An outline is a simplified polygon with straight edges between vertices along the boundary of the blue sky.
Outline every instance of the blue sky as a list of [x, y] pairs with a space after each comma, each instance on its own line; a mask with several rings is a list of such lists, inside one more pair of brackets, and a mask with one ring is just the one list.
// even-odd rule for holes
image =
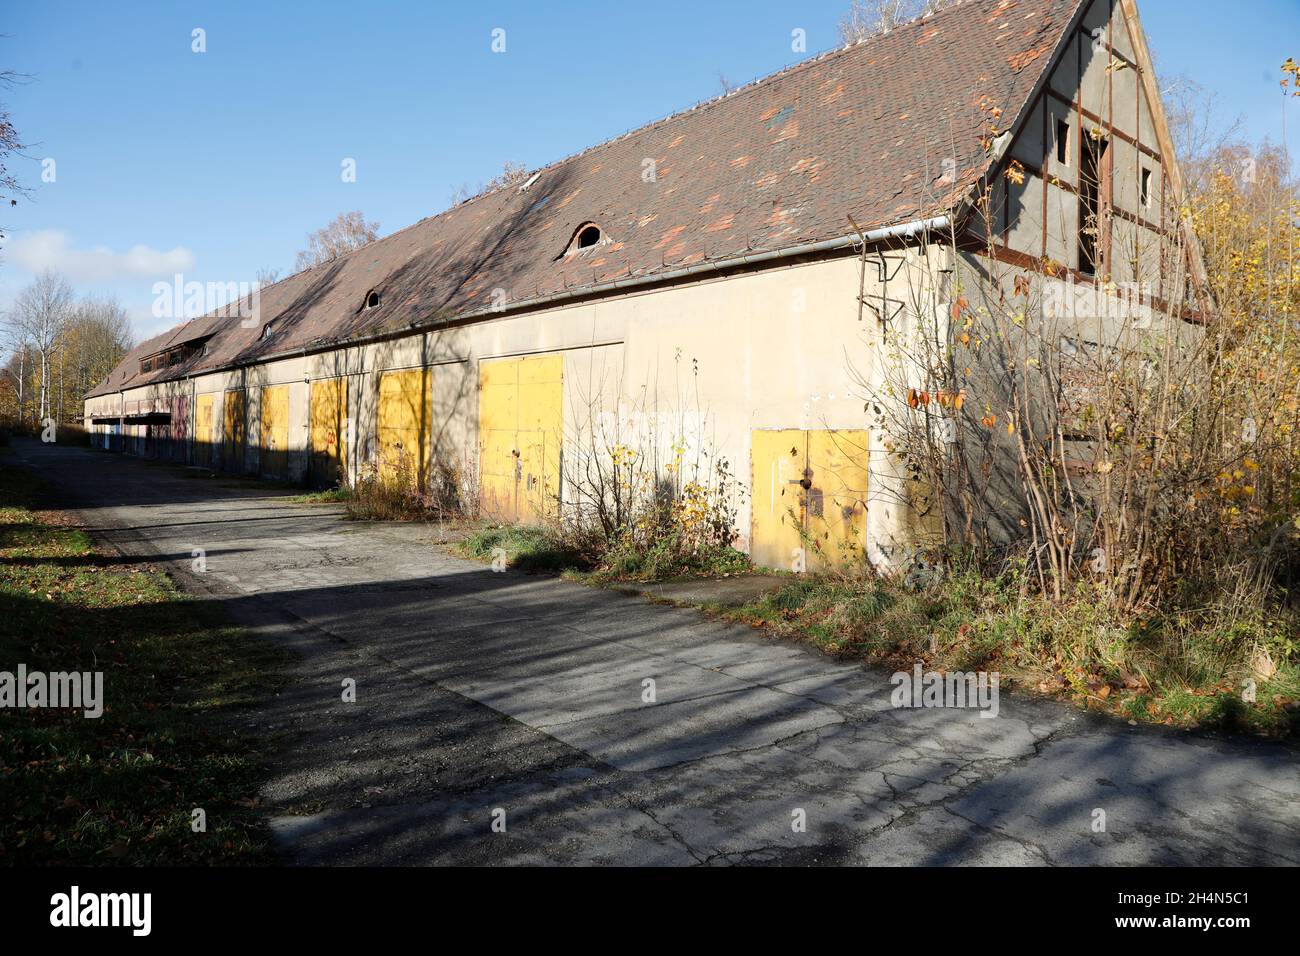
[[[115, 294], [127, 307], [140, 337], [172, 324], [151, 316], [152, 284], [179, 269], [199, 282], [251, 281], [261, 267], [288, 273], [307, 234], [343, 210], [360, 209], [386, 234], [446, 207], [455, 186], [489, 179], [507, 158], [534, 168], [719, 93], [721, 75], [735, 85], [792, 64], [791, 30], [805, 29], [809, 56], [832, 46], [848, 0], [659, 0], [655, 3], [423, 2], [117, 2], [20, 4], [7, 0], [0, 41], [0, 64], [32, 76], [24, 86], [0, 93], [29, 149], [13, 169], [32, 190], [29, 200], [0, 214], [8, 237], [0, 254], [0, 309], [42, 263], [60, 266], [80, 291]], [[1161, 75], [1188, 74], [1217, 94], [1224, 120], [1240, 114], [1249, 139], [1282, 139], [1277, 67], [1290, 55], [1300, 59], [1300, 0], [1138, 0]], [[1300, 100], [1291, 99], [1289, 147], [1300, 158]], [[343, 159], [356, 160], [357, 182], [341, 181]], [[206, 53], [191, 52], [194, 28], [206, 31]], [[493, 29], [505, 29], [505, 53], [491, 52]], [[45, 158], [55, 159], [55, 182], [40, 181]]]

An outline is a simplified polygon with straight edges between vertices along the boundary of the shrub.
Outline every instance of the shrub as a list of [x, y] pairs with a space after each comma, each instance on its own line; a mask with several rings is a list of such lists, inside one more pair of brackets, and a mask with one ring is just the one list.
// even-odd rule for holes
[[436, 460], [429, 476], [423, 480], [409, 455], [401, 451], [392, 463], [368, 462], [362, 466], [347, 499], [348, 517], [361, 520], [404, 521], [417, 520], [444, 522], [475, 518], [477, 514], [477, 495], [473, 486], [460, 471], [441, 460]]

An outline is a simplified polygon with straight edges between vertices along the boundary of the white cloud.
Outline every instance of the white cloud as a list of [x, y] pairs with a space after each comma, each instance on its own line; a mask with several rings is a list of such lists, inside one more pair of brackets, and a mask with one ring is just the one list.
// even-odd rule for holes
[[5, 248], [6, 257], [30, 273], [38, 273], [48, 269], [60, 272], [74, 282], [101, 282], [127, 277], [153, 277], [191, 270], [195, 262], [193, 253], [187, 248], [179, 246], [166, 252], [139, 244], [124, 252], [116, 252], [104, 246], [82, 249], [72, 248], [68, 236], [60, 230], [42, 230], [17, 236]]

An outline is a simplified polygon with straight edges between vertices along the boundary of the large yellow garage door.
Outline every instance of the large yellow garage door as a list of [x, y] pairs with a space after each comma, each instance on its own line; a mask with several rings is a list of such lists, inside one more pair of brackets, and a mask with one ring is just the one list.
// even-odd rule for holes
[[346, 380], [340, 377], [312, 382], [310, 396], [310, 440], [311, 456], [310, 465], [312, 481], [321, 486], [335, 485], [344, 475], [344, 463], [346, 459], [345, 439], [347, 415], [347, 393]]
[[215, 394], [201, 394], [196, 397], [194, 443], [194, 464], [203, 467], [211, 467], [213, 454], [214, 408]]
[[287, 475], [288, 426], [289, 387], [285, 385], [263, 387], [261, 391], [260, 414], [260, 468], [262, 475], [283, 480]]
[[377, 432], [381, 470], [384, 476], [391, 479], [402, 473], [409, 475], [423, 489], [429, 429], [429, 369], [414, 369], [383, 373], [380, 379]]
[[751, 556], [756, 564], [777, 568], [804, 570], [861, 558], [865, 555], [868, 445], [866, 431], [761, 430], [752, 432], [752, 507]]
[[480, 364], [479, 438], [482, 506], [485, 513], [504, 521], [536, 521], [556, 514], [560, 490], [561, 452], [563, 429], [563, 355], [553, 354], [485, 361]]
[[246, 445], [246, 394], [243, 390], [225, 391], [223, 406], [223, 468], [228, 471], [242, 472], [244, 467], [244, 453]]

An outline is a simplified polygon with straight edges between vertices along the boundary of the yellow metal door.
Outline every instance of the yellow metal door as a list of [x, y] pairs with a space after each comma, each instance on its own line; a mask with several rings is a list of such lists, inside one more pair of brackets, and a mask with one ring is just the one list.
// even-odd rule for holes
[[487, 361], [480, 364], [480, 408], [479, 412], [480, 472], [482, 508], [487, 514], [509, 521], [537, 521], [555, 515], [560, 491], [561, 453], [563, 430], [563, 356], [553, 354]]
[[383, 373], [380, 379], [377, 432], [381, 473], [386, 479], [413, 482], [415, 486], [423, 489], [429, 416], [429, 372], [426, 368]]
[[804, 501], [800, 484], [805, 472], [807, 447], [806, 434], [800, 430], [759, 431], [753, 431], [751, 441], [752, 487], [751, 558], [756, 564], [774, 568], [803, 570], [803, 547], [800, 533], [804, 523]]
[[821, 430], [808, 432], [808, 457], [811, 467], [812, 488], [807, 492], [806, 525], [810, 539], [817, 542], [819, 555], [813, 565], [824, 561], [831, 564], [850, 563], [864, 558], [866, 545], [866, 523], [868, 436], [865, 430]]
[[479, 425], [481, 506], [485, 514], [505, 520], [517, 519], [516, 478], [519, 461], [516, 445], [518, 418], [518, 373], [515, 360], [497, 360], [480, 363]]
[[752, 486], [751, 557], [757, 565], [800, 571], [856, 559], [864, 555], [867, 479], [867, 432], [859, 430], [825, 431], [786, 430], [764, 431], [753, 431], [751, 441]]
[[246, 393], [242, 390], [224, 392], [223, 413], [223, 466], [226, 471], [241, 472], [244, 467], [244, 454], [246, 443]]
[[340, 377], [312, 382], [310, 394], [309, 435], [311, 454], [310, 466], [312, 479], [315, 483], [326, 486], [335, 484], [343, 477], [346, 458], [345, 438], [347, 415], [347, 395], [346, 380]]
[[261, 391], [260, 414], [260, 469], [263, 475], [279, 479], [286, 478], [287, 472], [289, 386], [264, 386]]
[[195, 409], [194, 458], [195, 464], [204, 467], [211, 467], [212, 451], [214, 416], [214, 394], [202, 394], [197, 396]]
[[537, 521], [556, 515], [559, 491], [561, 443], [563, 428], [563, 356], [558, 355], [526, 356], [518, 360], [519, 388], [519, 430], [517, 445], [520, 452], [519, 487], [519, 521]]

